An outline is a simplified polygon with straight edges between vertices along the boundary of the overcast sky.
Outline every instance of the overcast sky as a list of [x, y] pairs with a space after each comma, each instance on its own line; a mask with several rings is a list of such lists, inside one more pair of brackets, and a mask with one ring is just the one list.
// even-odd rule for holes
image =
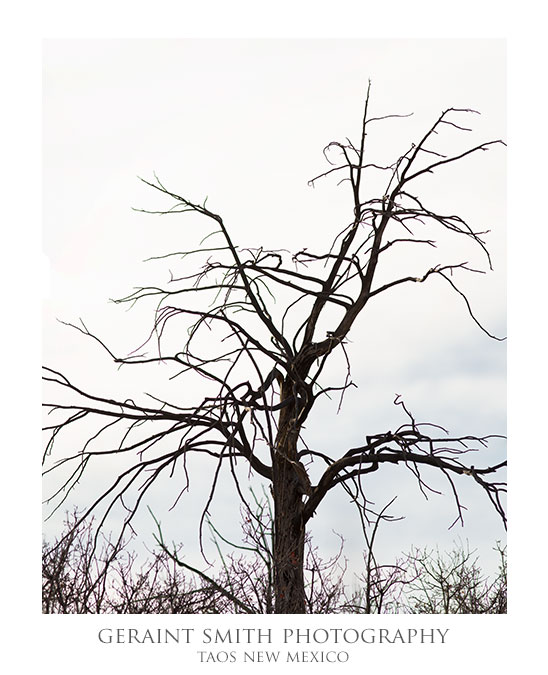
[[[437, 138], [439, 152], [506, 137], [505, 45], [501, 40], [72, 40], [46, 42], [44, 54], [44, 251], [50, 263], [52, 286], [44, 311], [44, 361], [87, 389], [106, 396], [118, 387], [95, 344], [54, 321], [82, 319], [119, 354], [127, 354], [141, 344], [148, 328], [146, 313], [130, 312], [108, 303], [108, 298], [124, 296], [133, 286], [169, 278], [163, 264], [141, 263], [145, 258], [187, 248], [188, 237], [197, 237], [182, 216], [172, 220], [136, 213], [130, 207], [155, 208], [159, 199], [136, 178], [158, 175], [166, 186], [199, 202], [208, 196], [208, 206], [222, 215], [238, 245], [297, 250], [306, 246], [318, 249], [352, 219], [348, 187], [328, 178], [309, 188], [308, 180], [327, 169], [321, 149], [332, 140], [358, 137], [367, 82], [371, 78], [371, 115], [414, 114], [376, 126], [370, 149], [380, 163], [395, 159], [419, 139], [446, 107], [471, 108], [482, 113], [461, 118], [474, 132]], [[392, 402], [398, 392], [419, 418], [442, 424], [454, 433], [505, 433], [505, 344], [491, 340], [472, 322], [463, 303], [435, 280], [372, 304], [350, 335], [355, 389], [350, 392], [340, 416], [326, 404], [309, 424], [308, 443], [337, 457], [366, 437], [403, 423]], [[495, 272], [462, 280], [476, 313], [490, 332], [505, 336], [505, 152], [502, 146], [466, 159], [424, 187], [424, 193], [441, 212], [462, 214], [476, 229], [492, 231], [487, 237]], [[398, 494], [393, 514], [407, 516], [405, 521], [384, 528], [378, 545], [385, 561], [414, 544], [449, 548], [457, 536], [479, 549], [487, 566], [492, 565], [491, 547], [505, 534], [485, 495], [474, 485], [462, 484], [467, 526], [447, 531], [456, 514], [447, 485], [439, 484], [445, 495], [425, 501], [408, 471], [400, 470], [375, 473], [369, 488], [379, 507]], [[339, 543], [332, 531], [343, 533], [354, 560], [363, 544], [356, 534], [358, 523], [343, 494], [329, 496], [312, 522], [313, 535], [327, 553]], [[479, 253], [453, 240], [436, 251], [440, 263], [469, 261], [486, 267]], [[196, 540], [184, 510], [165, 520], [169, 539]], [[229, 488], [220, 493], [212, 511], [228, 529], [236, 496]], [[146, 511], [140, 521], [139, 534], [151, 541], [152, 523]], [[151, 383], [133, 374], [123, 385], [147, 391]], [[96, 478], [92, 473], [81, 494], [82, 501], [93, 496]], [[45, 527], [48, 537], [56, 533], [57, 519]], [[422, 258], [416, 262], [416, 275], [426, 272]], [[194, 491], [189, 503], [200, 504], [199, 490]], [[168, 502], [158, 494], [157, 511]], [[413, 267], [414, 259], [394, 261]], [[161, 387], [161, 377], [154, 375], [154, 384]]]

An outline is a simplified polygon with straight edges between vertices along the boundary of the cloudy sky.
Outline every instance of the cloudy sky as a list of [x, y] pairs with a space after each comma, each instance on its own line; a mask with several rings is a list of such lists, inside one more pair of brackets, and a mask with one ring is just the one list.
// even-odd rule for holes
[[[460, 118], [473, 132], [436, 139], [441, 152], [506, 137], [505, 41], [494, 40], [149, 40], [48, 40], [44, 50], [44, 250], [50, 265], [51, 287], [44, 309], [44, 361], [88, 390], [107, 395], [118, 390], [130, 395], [149, 389], [152, 381], [131, 373], [120, 385], [97, 346], [55, 320], [76, 321], [80, 318], [116, 352], [125, 355], [141, 344], [148, 328], [146, 312], [130, 312], [107, 301], [127, 294], [133, 286], [167, 280], [169, 271], [162, 264], [141, 262], [146, 258], [186, 248], [197, 234], [182, 216], [172, 220], [136, 213], [131, 207], [156, 208], [159, 198], [136, 177], [152, 178], [154, 171], [166, 186], [199, 202], [208, 196], [208, 206], [222, 215], [238, 245], [295, 250], [322, 246], [350, 221], [351, 207], [347, 187], [327, 178], [311, 188], [307, 181], [327, 169], [321, 150], [329, 141], [358, 137], [367, 82], [371, 80], [371, 115], [414, 114], [376, 127], [370, 150], [380, 163], [394, 160], [423, 135], [446, 107], [471, 108], [482, 113]], [[506, 433], [505, 343], [490, 340], [471, 320], [462, 301], [434, 279], [431, 283], [399, 291], [369, 307], [350, 335], [353, 379], [359, 387], [349, 393], [343, 411], [335, 417], [336, 406], [324, 404], [309, 424], [308, 443], [335, 456], [363, 442], [365, 435], [391, 429], [404, 421], [391, 402], [400, 393], [417, 418], [439, 423], [455, 434]], [[506, 335], [505, 314], [505, 152], [502, 146], [467, 159], [423, 185], [424, 193], [442, 212], [462, 214], [477, 229], [491, 231], [486, 240], [493, 256], [494, 272], [461, 280], [477, 315], [492, 334]], [[406, 515], [405, 521], [384, 527], [379, 542], [380, 557], [387, 562], [413, 544], [448, 549], [457, 538], [478, 549], [487, 568], [496, 562], [490, 551], [505, 532], [483, 493], [463, 481], [462, 496], [467, 508], [466, 527], [447, 530], [456, 515], [448, 486], [433, 480], [444, 494], [425, 501], [411, 475], [404, 470], [379, 472], [368, 487], [378, 507], [398, 495], [393, 515]], [[315, 540], [327, 554], [339, 545], [334, 531], [344, 535], [347, 553], [357, 567], [363, 542], [357, 534], [357, 519], [344, 492], [325, 500], [312, 524]], [[203, 503], [202, 476], [198, 476], [187, 507], [164, 518], [167, 538], [189, 542], [195, 542], [195, 524], [184, 514]], [[452, 239], [436, 250], [437, 262], [486, 265], [479, 252]], [[234, 521], [235, 497], [229, 485], [213, 505], [213, 513], [226, 533]], [[105, 475], [92, 474], [76, 499], [89, 500]], [[144, 512], [138, 532], [150, 542], [153, 524]], [[426, 260], [394, 260], [423, 274]], [[171, 501], [160, 493], [151, 507], [160, 513]], [[60, 520], [54, 518], [45, 526], [48, 537], [57, 533]], [[501, 456], [497, 446], [483, 459], [487, 464]], [[157, 373], [150, 376], [161, 396], [162, 377]]]

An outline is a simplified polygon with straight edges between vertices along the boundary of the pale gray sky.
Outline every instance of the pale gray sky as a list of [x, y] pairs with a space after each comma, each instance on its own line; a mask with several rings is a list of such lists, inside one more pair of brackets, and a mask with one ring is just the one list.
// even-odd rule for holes
[[[351, 210], [346, 187], [326, 178], [311, 189], [306, 182], [326, 169], [321, 149], [330, 141], [358, 136], [367, 81], [372, 80], [371, 110], [374, 115], [414, 113], [411, 118], [384, 122], [371, 133], [371, 151], [380, 162], [396, 159], [429, 128], [447, 107], [474, 108], [483, 114], [466, 118], [474, 133], [438, 139], [440, 152], [506, 136], [505, 42], [498, 40], [430, 40], [201, 40], [47, 41], [44, 54], [44, 249], [51, 266], [51, 293], [44, 310], [44, 360], [89, 390], [107, 394], [119, 387], [128, 395], [162, 384], [160, 375], [130, 373], [118, 386], [105, 357], [93, 343], [55, 322], [55, 317], [74, 322], [80, 317], [118, 353], [127, 353], [140, 344], [148, 326], [146, 312], [130, 312], [108, 303], [109, 298], [125, 295], [134, 285], [167, 279], [163, 264], [141, 264], [144, 258], [186, 248], [194, 222], [136, 214], [130, 207], [155, 208], [158, 198], [135, 177], [157, 174], [167, 186], [200, 202], [208, 195], [208, 206], [222, 214], [238, 245], [297, 250], [304, 246], [319, 248], [348, 222]], [[372, 305], [350, 336], [354, 380], [360, 388], [351, 391], [340, 416], [327, 406], [309, 424], [309, 444], [337, 456], [369, 435], [403, 422], [391, 402], [400, 393], [417, 417], [442, 424], [455, 433], [505, 433], [505, 344], [489, 340], [473, 323], [459, 299], [434, 280], [431, 284], [410, 288]], [[462, 281], [477, 314], [492, 333], [505, 335], [505, 150], [501, 147], [468, 159], [423, 187], [438, 209], [467, 217], [475, 228], [493, 230], [488, 239], [496, 271]], [[399, 494], [394, 513], [407, 515], [406, 521], [383, 528], [379, 545], [386, 561], [411, 545], [437, 545], [446, 550], [457, 536], [479, 549], [487, 566], [494, 562], [490, 549], [505, 532], [482, 491], [464, 483], [462, 488], [468, 510], [465, 527], [446, 531], [456, 513], [447, 485], [440, 484], [445, 494], [425, 502], [408, 471], [375, 473], [370, 488], [379, 506]], [[348, 554], [355, 558], [363, 543], [355, 534], [358, 522], [343, 495], [331, 495], [312, 522], [314, 536], [327, 553], [338, 543], [331, 530], [344, 534]], [[450, 239], [448, 248], [439, 248], [437, 261], [484, 263], [476, 252]], [[164, 519], [169, 539], [194, 541], [193, 524], [181, 517], [182, 510]], [[212, 508], [226, 528], [234, 519], [231, 485]], [[430, 262], [394, 261], [422, 273]], [[146, 537], [153, 525], [144, 511], [139, 533]], [[82, 501], [92, 496], [95, 483], [82, 484]], [[194, 509], [204, 500], [197, 488], [189, 497]], [[157, 511], [169, 499], [158, 494]]]

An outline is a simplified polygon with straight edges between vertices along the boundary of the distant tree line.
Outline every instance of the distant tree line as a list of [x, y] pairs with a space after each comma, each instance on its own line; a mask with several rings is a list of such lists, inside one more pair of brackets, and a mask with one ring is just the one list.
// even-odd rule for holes
[[[181, 547], [169, 547], [165, 544], [159, 522], [155, 546], [143, 563], [130, 547], [130, 541], [115, 543], [102, 533], [99, 543], [91, 520], [74, 527], [79, 518], [77, 512], [67, 518], [66, 531], [56, 542], [43, 542], [43, 612], [71, 614], [97, 613], [132, 614], [246, 613], [269, 614], [274, 612], [275, 593], [272, 560], [272, 520], [268, 501], [257, 502], [257, 511], [253, 518], [244, 517], [242, 544], [232, 544], [229, 554], [223, 553], [222, 544], [230, 543], [210, 524], [220, 563], [209, 576], [185, 563], [180, 554]], [[495, 544], [501, 560], [496, 575], [488, 575], [482, 570], [477, 555], [466, 545], [456, 545], [451, 551], [443, 553], [437, 549], [415, 548], [389, 565], [378, 563], [371, 547], [382, 515], [374, 524], [372, 537], [367, 538], [370, 548], [363, 553], [363, 571], [348, 584], [347, 562], [343, 555], [343, 541], [336, 556], [322, 560], [309, 537], [306, 542], [305, 581], [307, 613], [404, 614], [504, 614], [507, 610], [507, 575], [506, 548]]]

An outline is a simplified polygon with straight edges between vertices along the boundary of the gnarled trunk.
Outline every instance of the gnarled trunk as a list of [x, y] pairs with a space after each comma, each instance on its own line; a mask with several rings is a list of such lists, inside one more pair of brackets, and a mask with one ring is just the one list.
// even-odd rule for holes
[[291, 464], [278, 455], [275, 464], [275, 476], [273, 485], [274, 501], [274, 569], [275, 613], [291, 614], [305, 613], [304, 573], [304, 525], [302, 519], [302, 489]]
[[297, 446], [298, 430], [295, 420], [295, 407], [291, 405], [281, 410], [276, 448], [273, 459], [274, 541], [274, 571], [275, 613], [290, 614], [305, 613], [304, 564], [304, 552], [305, 530], [302, 514], [304, 486], [301, 465], [297, 459]]

